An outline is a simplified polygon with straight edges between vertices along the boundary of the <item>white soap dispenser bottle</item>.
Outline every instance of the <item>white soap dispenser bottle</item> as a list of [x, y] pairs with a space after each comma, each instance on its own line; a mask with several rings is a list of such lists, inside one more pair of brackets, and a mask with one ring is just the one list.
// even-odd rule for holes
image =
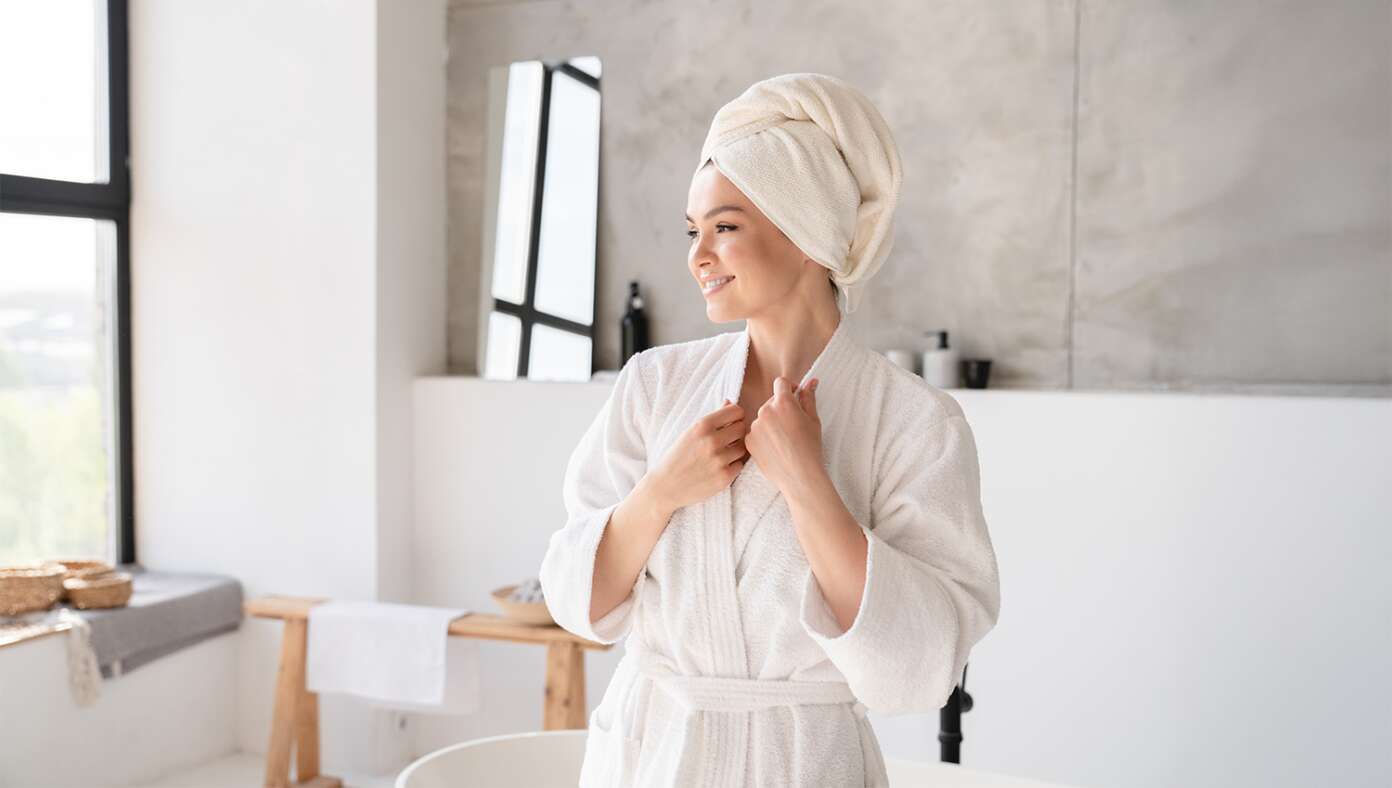
[[957, 351], [949, 346], [948, 330], [926, 332], [929, 337], [936, 337], [937, 346], [922, 352], [922, 377], [931, 384], [939, 388], [960, 388], [960, 363]]

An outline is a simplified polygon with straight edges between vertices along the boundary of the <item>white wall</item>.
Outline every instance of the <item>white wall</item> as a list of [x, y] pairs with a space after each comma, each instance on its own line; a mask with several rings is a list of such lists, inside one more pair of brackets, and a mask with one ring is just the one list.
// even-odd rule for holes
[[173, 769], [187, 768], [234, 750], [237, 697], [236, 673], [238, 637], [235, 632], [217, 636], [101, 683], [100, 695], [91, 706], [78, 706], [69, 689], [67, 632], [0, 648], [0, 785], [8, 788], [121, 786], [146, 783]]
[[1392, 551], [1392, 488], [1387, 483], [1392, 430], [1392, 402], [1385, 399], [1072, 393], [963, 392], [958, 395], [978, 435], [983, 465], [983, 495], [1001, 563], [1002, 620], [972, 661], [967, 680], [979, 706], [966, 752], [981, 767], [1094, 786], [1371, 786], [1392, 784], [1392, 758], [1385, 745], [1392, 728], [1392, 637], [1392, 576], [1386, 571]]
[[150, 568], [225, 571], [236, 574], [249, 591], [365, 595], [373, 592], [375, 305], [375, 17], [372, 3], [143, 1], [131, 6], [133, 374], [139, 559]]
[[[375, 16], [373, 3], [231, 3], [144, 0], [130, 7], [131, 48], [133, 361], [137, 559], [152, 569], [222, 572], [239, 578], [248, 597], [269, 592], [369, 598], [375, 590], [375, 172]], [[237, 741], [243, 749], [265, 749], [280, 625], [248, 621], [237, 676], [208, 678], [238, 683]], [[325, 698], [325, 760], [342, 757], [345, 735], [332, 698]]]
[[377, 467], [379, 495], [377, 521], [378, 600], [407, 601], [412, 593], [412, 385], [418, 374], [443, 372], [446, 362], [446, 267], [445, 110], [445, 0], [378, 1], [377, 36], [377, 386]]
[[[148, 568], [222, 572], [241, 579], [248, 597], [270, 593], [401, 599], [410, 596], [410, 380], [444, 365], [443, 1], [400, 3], [372, 0], [222, 3], [211, 0], [137, 0], [131, 5], [133, 358], [138, 558]], [[404, 744], [390, 716], [335, 697], [322, 698], [325, 770], [372, 771], [400, 759]], [[240, 670], [224, 679], [239, 686], [236, 741], [243, 750], [265, 751], [281, 625], [253, 619], [242, 628]]]
[[[963, 763], [980, 769], [1088, 786], [1224, 786], [1385, 785], [1392, 781], [1392, 759], [1385, 745], [1391, 726], [1392, 587], [1387, 568], [1392, 549], [1392, 488], [1387, 483], [1392, 401], [1376, 399], [954, 390], [976, 433], [982, 466], [983, 500], [1002, 574], [1001, 622], [974, 651], [966, 679], [977, 708], [964, 716]], [[568, 455], [613, 383], [530, 383], [455, 377], [423, 379], [416, 386], [417, 515], [416, 559], [419, 602], [494, 609], [487, 590], [536, 574], [550, 534], [565, 521], [559, 483]], [[540, 728], [543, 653], [537, 648], [480, 642], [485, 681], [481, 715], [423, 719], [416, 747], [422, 752], [466, 738]], [[937, 761], [938, 715], [883, 716], [870, 714], [887, 756]], [[587, 656], [588, 706], [598, 703], [622, 649]]]

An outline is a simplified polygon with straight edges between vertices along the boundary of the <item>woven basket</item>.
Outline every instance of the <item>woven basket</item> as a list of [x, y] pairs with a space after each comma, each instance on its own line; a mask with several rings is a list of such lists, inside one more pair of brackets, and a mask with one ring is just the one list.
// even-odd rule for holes
[[80, 609], [109, 608], [125, 606], [128, 602], [133, 592], [132, 576], [127, 572], [112, 571], [91, 576], [75, 577], [63, 580], [67, 600], [73, 606]]
[[93, 559], [55, 559], [54, 563], [59, 563], [65, 567], [66, 571], [63, 579], [65, 584], [63, 593], [59, 600], [67, 602], [70, 598], [66, 588], [66, 581], [74, 578], [93, 579], [109, 574], [115, 571], [113, 566], [105, 561]]
[[75, 577], [85, 577], [102, 574], [113, 571], [114, 567], [106, 561], [95, 559], [53, 559], [54, 563], [62, 564], [67, 571], [64, 579]]
[[37, 564], [0, 568], [0, 615], [10, 616], [47, 609], [60, 599], [64, 592], [63, 578], [67, 570], [63, 565], [55, 562], [42, 562]]

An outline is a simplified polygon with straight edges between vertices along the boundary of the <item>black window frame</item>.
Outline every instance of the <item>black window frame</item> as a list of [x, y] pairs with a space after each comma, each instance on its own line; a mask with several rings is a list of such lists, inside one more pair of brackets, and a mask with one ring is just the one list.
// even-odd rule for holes
[[494, 296], [493, 311], [517, 317], [521, 325], [516, 375], [520, 380], [528, 377], [532, 328], [536, 323], [587, 338], [591, 341], [591, 374], [596, 367], [594, 348], [595, 332], [595, 317], [598, 311], [598, 237], [596, 233], [595, 273], [591, 298], [591, 322], [584, 324], [539, 310], [535, 305], [540, 238], [544, 197], [546, 160], [549, 134], [552, 77], [557, 71], [600, 93], [600, 79], [567, 62], [554, 63], [541, 61], [543, 75], [536, 149], [533, 196], [531, 203], [529, 245], [526, 267], [524, 295], [520, 304]]
[[105, 0], [105, 42], [106, 46], [108, 179], [106, 183], [84, 183], [0, 173], [0, 213], [12, 213], [111, 220], [115, 227], [115, 330], [114, 345], [116, 378], [113, 382], [117, 456], [116, 503], [115, 519], [117, 560], [124, 564], [135, 564], [131, 379], [131, 334], [129, 241], [129, 217], [130, 209], [128, 19], [126, 0]]

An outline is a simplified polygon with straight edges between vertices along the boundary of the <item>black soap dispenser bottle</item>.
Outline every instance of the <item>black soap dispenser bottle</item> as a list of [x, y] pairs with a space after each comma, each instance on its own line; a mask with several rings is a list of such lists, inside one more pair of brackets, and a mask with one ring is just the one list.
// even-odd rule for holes
[[621, 366], [626, 364], [631, 356], [648, 348], [648, 323], [643, 307], [643, 300], [639, 293], [639, 283], [635, 280], [630, 282], [630, 292], [626, 309], [621, 322], [622, 350]]

